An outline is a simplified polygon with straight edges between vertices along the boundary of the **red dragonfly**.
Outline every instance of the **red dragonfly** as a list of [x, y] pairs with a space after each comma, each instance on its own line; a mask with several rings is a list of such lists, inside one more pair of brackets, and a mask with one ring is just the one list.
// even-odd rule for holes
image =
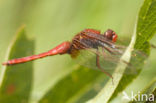
[[[119, 61], [119, 56], [120, 58], [124, 51], [121, 49], [125, 47], [115, 45], [115, 43], [117, 39], [117, 35], [113, 30], [109, 29], [101, 35], [100, 31], [92, 29], [86, 29], [75, 35], [71, 42], [67, 41], [64, 42], [50, 50], [46, 52], [36, 55], [29, 56], [27, 57], [19, 58], [7, 61], [8, 62], [3, 63], [3, 65], [12, 65], [16, 64], [23, 63], [41, 58], [49, 56], [51, 56], [59, 54], [70, 54], [72, 58], [73, 58], [77, 57], [80, 52], [84, 50], [88, 50], [91, 49], [94, 53], [96, 57], [95, 62], [96, 67], [110, 77], [113, 78], [111, 74], [103, 69], [104, 66], [101, 66], [100, 61], [101, 54], [104, 55], [104, 59], [112, 62], [115, 63]], [[98, 48], [102, 48], [102, 53], [100, 53], [100, 49]], [[87, 53], [86, 55], [88, 55]]]

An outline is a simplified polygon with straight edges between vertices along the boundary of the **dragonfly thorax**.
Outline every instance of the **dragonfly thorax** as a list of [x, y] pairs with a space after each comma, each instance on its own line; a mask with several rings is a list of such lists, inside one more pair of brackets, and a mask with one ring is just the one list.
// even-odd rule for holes
[[110, 30], [110, 29], [105, 32], [104, 34], [100, 34], [100, 31], [95, 30], [91, 29], [86, 29], [76, 35], [72, 40], [71, 45], [71, 47], [69, 51], [69, 55], [70, 53], [72, 57], [76, 57], [79, 51], [79, 50], [86, 49], [91, 49], [89, 48], [93, 49], [91, 48], [96, 49], [98, 49], [98, 47], [103, 47], [107, 45], [109, 46], [113, 46], [114, 42], [113, 44], [113, 40], [114, 40], [117, 38], [115, 36], [115, 39], [113, 38], [114, 36], [113, 32], [114, 33], [116, 33]]

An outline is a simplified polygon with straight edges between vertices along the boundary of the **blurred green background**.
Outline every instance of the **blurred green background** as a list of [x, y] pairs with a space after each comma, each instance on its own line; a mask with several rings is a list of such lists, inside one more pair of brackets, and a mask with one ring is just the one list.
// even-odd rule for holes
[[[48, 50], [52, 48], [60, 43], [64, 41], [71, 40], [74, 35], [82, 30], [86, 28], [92, 28], [100, 30], [103, 32], [109, 28], [110, 28], [117, 32], [119, 39], [126, 37], [130, 40], [133, 33], [134, 26], [135, 22], [139, 9], [143, 2], [143, 0], [0, 0], [0, 61], [1, 64], [4, 60], [5, 56], [8, 46], [16, 32], [16, 31], [22, 24], [26, 25], [27, 36], [35, 40], [35, 54], [37, 54]], [[35, 102], [39, 100], [55, 83], [66, 75], [73, 70], [73, 69], [77, 64], [73, 63], [69, 55], [65, 55], [61, 56], [57, 56], [41, 59], [34, 62], [33, 86], [31, 94], [30, 102]], [[127, 92], [129, 92], [132, 90], [136, 91], [141, 90], [148, 84], [151, 78], [155, 77], [156, 71], [155, 69], [156, 65], [154, 62], [156, 57], [152, 49], [151, 55], [148, 61], [151, 63], [147, 64], [148, 69], [142, 71], [138, 78], [128, 87]], [[156, 44], [156, 36], [151, 42]], [[121, 99], [116, 98], [114, 101]], [[2, 67], [0, 64], [0, 68]]]

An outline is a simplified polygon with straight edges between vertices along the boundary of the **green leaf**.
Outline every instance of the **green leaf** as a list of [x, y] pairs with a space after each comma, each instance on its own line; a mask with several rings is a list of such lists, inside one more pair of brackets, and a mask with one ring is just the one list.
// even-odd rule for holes
[[[33, 63], [31, 62], [29, 63], [22, 64], [9, 66], [4, 66], [1, 68], [2, 70], [0, 77], [0, 102], [3, 103], [13, 103], [24, 102], [28, 102], [32, 85], [32, 83]], [[30, 40], [26, 37], [25, 29], [23, 25], [18, 31], [10, 45], [7, 52], [6, 61], [10, 59], [17, 58], [29, 55], [33, 53], [34, 49], [34, 41]]]
[[[138, 17], [137, 27], [135, 29], [137, 30], [133, 32], [135, 33], [134, 34], [131, 43], [128, 47], [132, 49], [127, 50], [123, 56], [124, 60], [128, 61], [130, 53], [133, 48], [141, 51], [149, 55], [150, 50], [150, 46], [149, 41], [154, 35], [156, 32], [156, 16], [153, 15], [156, 15], [156, 0], [145, 0], [143, 5], [140, 10]], [[115, 81], [115, 85], [111, 85], [111, 81], [109, 81], [106, 85], [96, 97], [90, 101], [88, 102], [90, 103], [97, 102], [95, 103], [100, 103], [101, 101], [104, 103], [106, 103], [116, 96], [118, 93], [125, 89], [128, 84], [130, 84], [132, 80], [138, 76], [142, 69], [140, 68], [143, 68], [143, 65], [146, 58], [143, 58], [145, 57], [141, 55], [137, 55], [135, 58], [131, 58], [130, 63], [134, 65], [136, 68], [138, 74], [136, 75], [116, 75], [112, 76], [118, 81], [113, 80]], [[123, 65], [119, 64], [119, 67], [116, 68], [116, 70], [120, 69], [126, 70], [126, 66], [121, 66]], [[140, 65], [136, 64], [136, 62], [140, 62]], [[136, 42], [135, 39], [135, 35], [136, 37]]]
[[[144, 3], [141, 8], [139, 13], [138, 18], [136, 32], [136, 42], [134, 46], [134, 49], [137, 49], [142, 51], [148, 55], [149, 55], [150, 51], [150, 45], [149, 40], [155, 35], [156, 31], [156, 15], [155, 17], [156, 13], [156, 0], [145, 0]], [[126, 76], [124, 75], [118, 86], [118, 87], [113, 95], [113, 97], [112, 98], [116, 96], [119, 92], [125, 89], [128, 84], [132, 82], [132, 80], [138, 76], [142, 69], [140, 69], [144, 67], [143, 66], [142, 64], [144, 64], [145, 58], [143, 58], [139, 56], [137, 60], [139, 60], [140, 64], [141, 65], [136, 65], [138, 74], [136, 75], [130, 75]], [[131, 64], [135, 64], [135, 62], [139, 62], [133, 59], [135, 58], [132, 58], [131, 63]]]
[[[143, 89], [141, 93], [139, 93], [139, 95], [136, 96], [136, 100], [141, 100], [142, 103], [147, 103], [147, 102], [154, 102], [156, 98], [156, 78], [154, 78], [151, 82], [151, 83], [149, 83], [149, 85], [144, 90]], [[139, 103], [139, 101], [130, 101], [129, 103]], [[147, 95], [147, 98], [146, 97], [142, 97], [142, 95], [144, 95], [144, 94]], [[146, 100], [146, 99], [148, 99]]]
[[[58, 103], [63, 103], [65, 101], [71, 103], [75, 103], [76, 100], [82, 95], [84, 91], [88, 91], [90, 87], [90, 85], [94, 85], [93, 84], [96, 80], [95, 78], [99, 77], [101, 74], [101, 72], [96, 71], [89, 69], [88, 69], [81, 67], [77, 67], [80, 69], [76, 70], [75, 70], [67, 76], [58, 82], [54, 87], [50, 89], [46, 95], [40, 100], [40, 103], [47, 103], [51, 102]], [[61, 92], [58, 92], [59, 91]]]

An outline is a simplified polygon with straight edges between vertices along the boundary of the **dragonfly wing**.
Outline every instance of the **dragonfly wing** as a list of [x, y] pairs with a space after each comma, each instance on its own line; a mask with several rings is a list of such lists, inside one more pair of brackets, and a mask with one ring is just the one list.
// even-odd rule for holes
[[[98, 55], [94, 52], [92, 52], [97, 50], [92, 50], [88, 49], [86, 50], [81, 50], [79, 55], [75, 60], [76, 63], [80, 63], [79, 64], [89, 68], [99, 70], [99, 69], [96, 64], [96, 55]], [[108, 72], [111, 73], [113, 72], [118, 63], [117, 58], [116, 60], [114, 59], [111, 60], [111, 58], [108, 58], [100, 55], [100, 64], [103, 69]]]
[[[144, 53], [138, 50], [133, 49], [131, 53], [132, 53], [131, 57], [130, 61], [131, 59], [131, 63], [130, 63], [126, 61], [121, 59], [121, 56], [125, 53], [126, 47], [118, 45], [114, 45], [117, 47], [114, 49], [110, 48], [108, 49], [112, 49], [113, 52], [117, 52], [113, 54], [106, 50], [103, 52], [104, 51], [100, 52], [101, 62], [100, 60], [101, 64], [105, 64], [102, 62], [105, 62], [109, 64], [110, 64], [109, 62], [113, 63], [112, 64], [112, 65], [117, 64], [120, 62], [125, 63], [127, 66], [125, 73], [126, 74], [137, 74], [139, 68], [138, 67], [137, 69], [138, 65], [143, 65], [141, 61], [141, 60], [145, 60], [143, 59], [147, 58], [147, 55]], [[111, 69], [111, 70], [115, 68], [109, 68], [107, 69]]]
[[[104, 70], [108, 72], [112, 72], [114, 71], [116, 67], [119, 62], [123, 62], [123, 63], [127, 64], [127, 69], [125, 73], [128, 74], [137, 74], [137, 69], [135, 67], [140, 63], [139, 60], [138, 55], [144, 58], [146, 57], [144, 54], [137, 50], [133, 50], [132, 55], [133, 60], [135, 60], [136, 61], [132, 63], [134, 64], [131, 64], [125, 61], [120, 59], [121, 57], [124, 53], [126, 49], [126, 47], [121, 45], [117, 45], [113, 43], [105, 40], [103, 43], [102, 42], [100, 48], [92, 49], [92, 44], [90, 44], [91, 42], [88, 44], [88, 42], [80, 41], [76, 41], [79, 42], [86, 47], [86, 49], [80, 50], [80, 55], [77, 57], [76, 62], [89, 68], [98, 69], [97, 65], [96, 64], [96, 57], [98, 54], [100, 58], [100, 62], [99, 62], [101, 66]], [[119, 71], [118, 71], [119, 73], [121, 72]], [[104, 43], [105, 42], [107, 43]]]
[[[145, 56], [142, 52], [135, 50], [133, 50], [132, 57], [133, 61], [134, 60], [136, 61], [132, 63], [134, 64], [131, 64], [123, 60], [120, 60], [121, 56], [122, 56], [126, 48], [120, 46], [120, 48], [116, 49], [108, 48], [111, 49], [115, 52], [115, 51], [119, 53], [114, 54], [110, 53], [110, 52], [103, 48], [99, 48], [98, 50], [99, 50], [97, 53], [97, 49], [89, 49], [80, 50], [80, 54], [79, 55], [76, 59], [76, 62], [80, 64], [89, 68], [96, 69], [98, 70], [98, 68], [96, 64], [96, 55], [99, 55], [100, 57], [100, 64], [103, 69], [108, 72], [111, 73], [115, 70], [116, 67], [119, 62], [123, 62], [123, 63], [127, 64], [127, 71], [126, 69], [125, 74], [137, 74], [137, 71], [135, 67], [138, 65], [139, 65], [139, 59], [137, 59], [137, 55], [142, 56], [140, 57], [146, 58], [146, 54]], [[120, 69], [119, 71], [116, 72], [119, 73], [120, 73]]]

